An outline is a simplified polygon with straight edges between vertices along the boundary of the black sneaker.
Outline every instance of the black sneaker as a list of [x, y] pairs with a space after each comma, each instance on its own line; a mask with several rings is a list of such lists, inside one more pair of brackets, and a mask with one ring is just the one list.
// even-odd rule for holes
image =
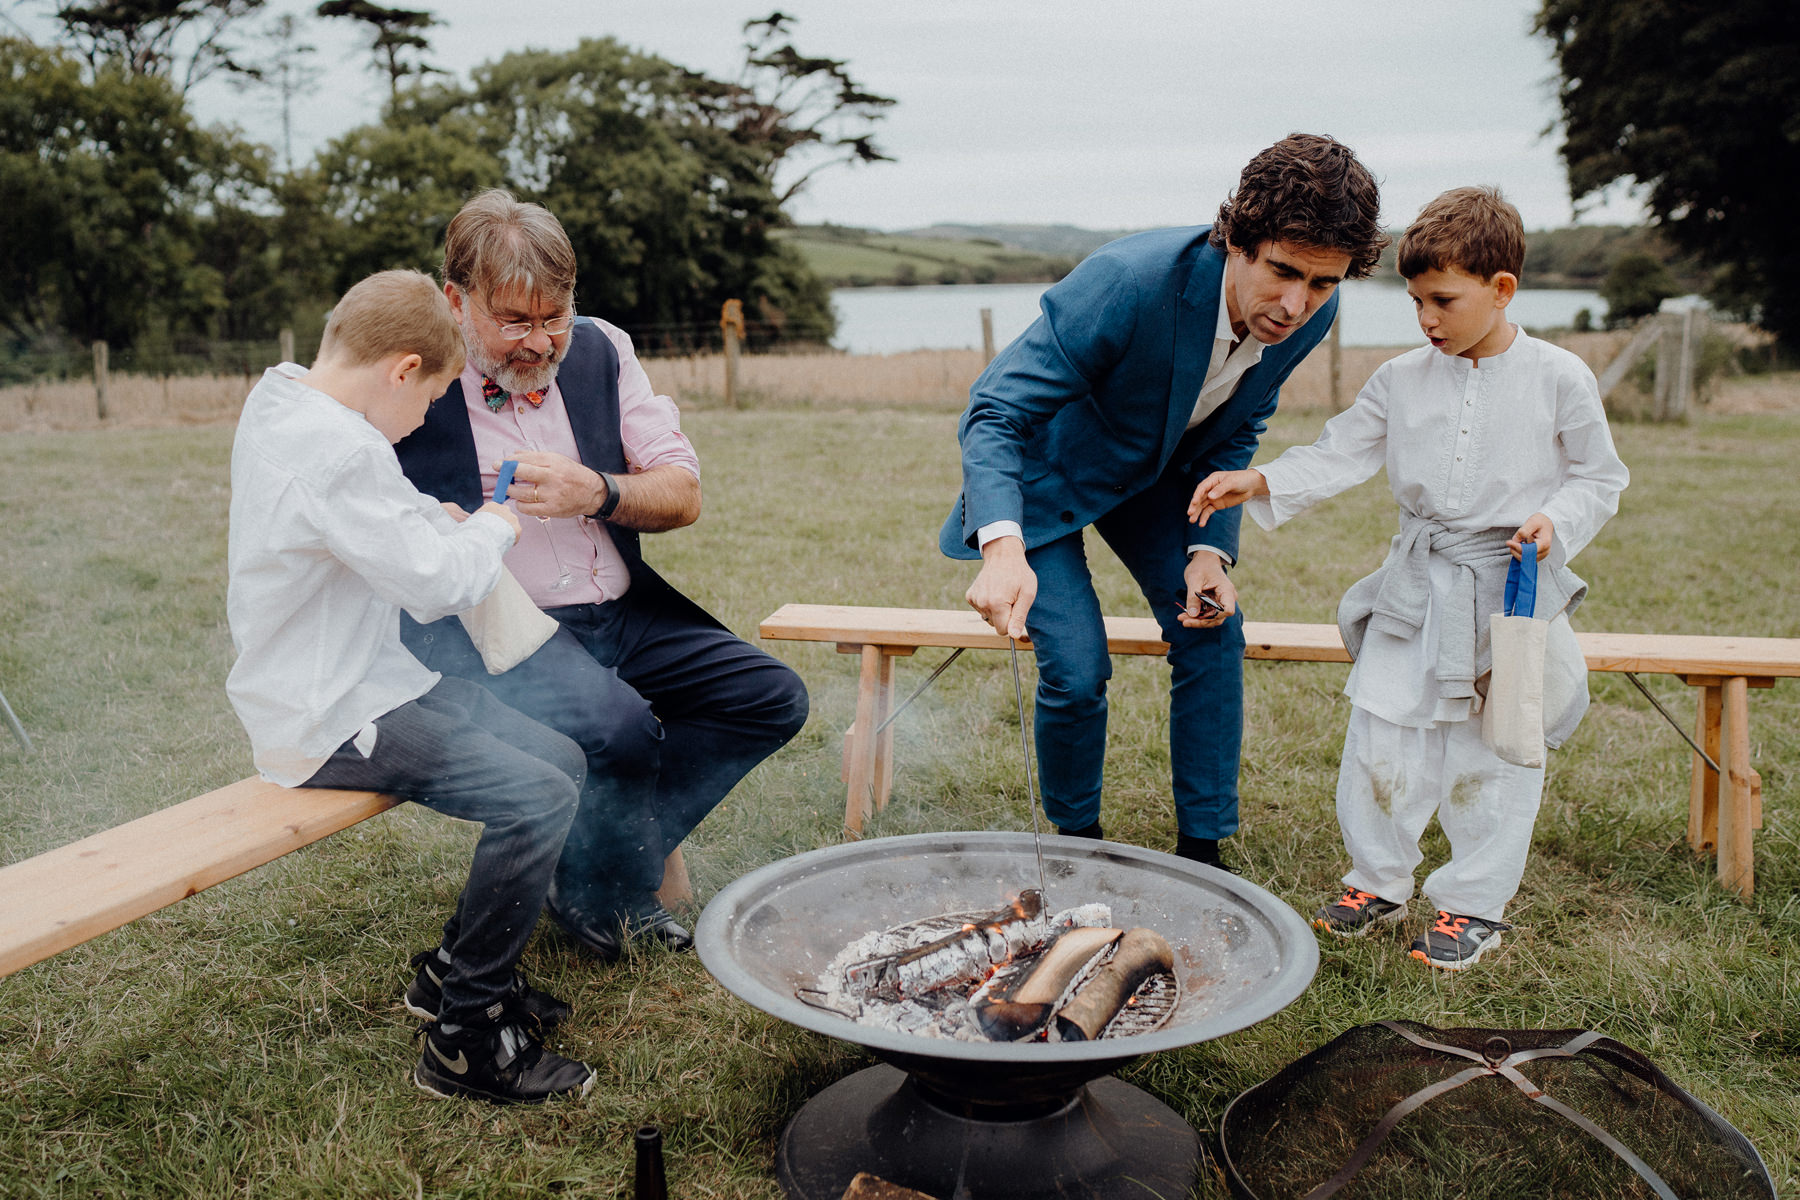
[[1433, 926], [1412, 943], [1411, 956], [1439, 969], [1460, 970], [1474, 965], [1486, 950], [1500, 945], [1502, 931], [1510, 931], [1513, 927], [1507, 923], [1454, 914], [1439, 909]]
[[521, 1020], [514, 1006], [503, 1005], [502, 1023], [485, 1028], [467, 1027], [448, 1035], [439, 1024], [421, 1025], [422, 1054], [412, 1076], [417, 1086], [429, 1094], [445, 1098], [468, 1097], [499, 1104], [540, 1103], [555, 1095], [586, 1096], [595, 1075], [587, 1065], [546, 1050], [526, 1020]]
[[[415, 976], [404, 993], [404, 1003], [409, 1013], [426, 1021], [436, 1021], [441, 1007], [443, 978], [450, 965], [440, 949], [422, 951], [412, 957], [409, 964], [416, 968]], [[571, 1005], [550, 994], [530, 986], [522, 971], [515, 969], [509, 998], [517, 1003], [522, 1013], [548, 1033], [572, 1013]]]
[[1315, 929], [1343, 937], [1355, 937], [1365, 935], [1378, 924], [1389, 924], [1404, 920], [1407, 906], [1352, 887], [1339, 900], [1324, 906], [1315, 912], [1311, 923]]

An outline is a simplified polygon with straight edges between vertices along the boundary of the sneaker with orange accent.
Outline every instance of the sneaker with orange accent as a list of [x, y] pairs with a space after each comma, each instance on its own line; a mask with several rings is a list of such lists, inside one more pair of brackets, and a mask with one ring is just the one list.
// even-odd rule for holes
[[1378, 924], [1389, 924], [1402, 920], [1406, 914], [1406, 905], [1386, 900], [1374, 894], [1350, 887], [1340, 899], [1317, 910], [1311, 922], [1316, 929], [1342, 937], [1355, 937], [1364, 935]]
[[1435, 968], [1450, 970], [1460, 970], [1474, 965], [1486, 951], [1499, 945], [1502, 932], [1513, 928], [1510, 924], [1438, 910], [1434, 925], [1412, 943], [1411, 955]]

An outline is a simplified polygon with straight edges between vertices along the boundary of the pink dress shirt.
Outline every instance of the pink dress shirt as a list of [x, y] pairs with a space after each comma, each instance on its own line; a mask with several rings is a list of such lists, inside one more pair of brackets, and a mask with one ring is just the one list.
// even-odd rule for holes
[[[630, 585], [627, 567], [602, 522], [585, 516], [544, 520], [519, 513], [522, 529], [516, 545], [505, 555], [505, 564], [541, 608], [611, 601], [624, 594]], [[480, 371], [469, 365], [461, 377], [481, 473], [483, 496], [491, 498], [500, 462], [522, 450], [547, 451], [580, 461], [560, 387], [553, 382], [541, 406], [533, 406], [521, 396], [511, 397], [497, 413], [482, 399]], [[678, 408], [668, 396], [656, 395], [626, 333], [604, 321], [586, 317], [604, 332], [618, 352], [621, 438], [631, 474], [668, 464], [680, 465], [699, 478], [698, 458], [680, 428]]]

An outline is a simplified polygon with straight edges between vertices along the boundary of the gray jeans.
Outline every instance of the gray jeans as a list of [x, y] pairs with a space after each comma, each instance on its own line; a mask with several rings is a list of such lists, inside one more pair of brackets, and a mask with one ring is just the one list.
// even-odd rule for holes
[[493, 1024], [489, 1009], [509, 993], [513, 970], [542, 911], [549, 885], [577, 806], [586, 771], [585, 755], [575, 742], [506, 706], [485, 690], [464, 680], [446, 676], [429, 692], [375, 720], [376, 740], [367, 757], [349, 740], [308, 780], [305, 786], [385, 792], [482, 826], [464, 889], [444, 929], [443, 944], [454, 960], [444, 980], [440, 1020], [461, 1025]]

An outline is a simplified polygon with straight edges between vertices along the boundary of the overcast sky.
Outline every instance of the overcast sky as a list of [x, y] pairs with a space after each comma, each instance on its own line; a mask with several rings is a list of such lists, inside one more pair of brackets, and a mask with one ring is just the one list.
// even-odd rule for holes
[[[1556, 150], [1554, 72], [1547, 40], [1529, 31], [1537, 0], [1288, 0], [1283, 4], [1204, 0], [932, 0], [781, 0], [801, 53], [845, 59], [858, 83], [898, 101], [878, 127], [877, 141], [896, 163], [833, 169], [818, 176], [792, 207], [794, 218], [894, 230], [938, 222], [1065, 223], [1111, 230], [1208, 221], [1250, 155], [1292, 130], [1328, 133], [1351, 145], [1382, 183], [1386, 223], [1403, 226], [1435, 193], [1466, 183], [1497, 183], [1533, 227], [1640, 220], [1640, 208], [1625, 195], [1574, 211]], [[771, 11], [774, 0], [528, 0], [518, 5], [464, 0], [396, 0], [397, 5], [428, 8], [445, 22], [431, 32], [431, 61], [466, 79], [469, 68], [515, 49], [567, 47], [585, 36], [610, 36], [688, 67], [729, 78], [741, 59], [742, 25]], [[372, 68], [360, 24], [312, 20], [306, 33], [326, 74], [296, 114], [296, 155], [377, 116], [388, 85]], [[195, 90], [194, 105], [209, 120], [233, 120], [262, 141], [279, 142], [277, 108], [265, 91], [240, 93], [216, 79]], [[272, 0], [271, 11], [311, 14], [313, 3]]]

